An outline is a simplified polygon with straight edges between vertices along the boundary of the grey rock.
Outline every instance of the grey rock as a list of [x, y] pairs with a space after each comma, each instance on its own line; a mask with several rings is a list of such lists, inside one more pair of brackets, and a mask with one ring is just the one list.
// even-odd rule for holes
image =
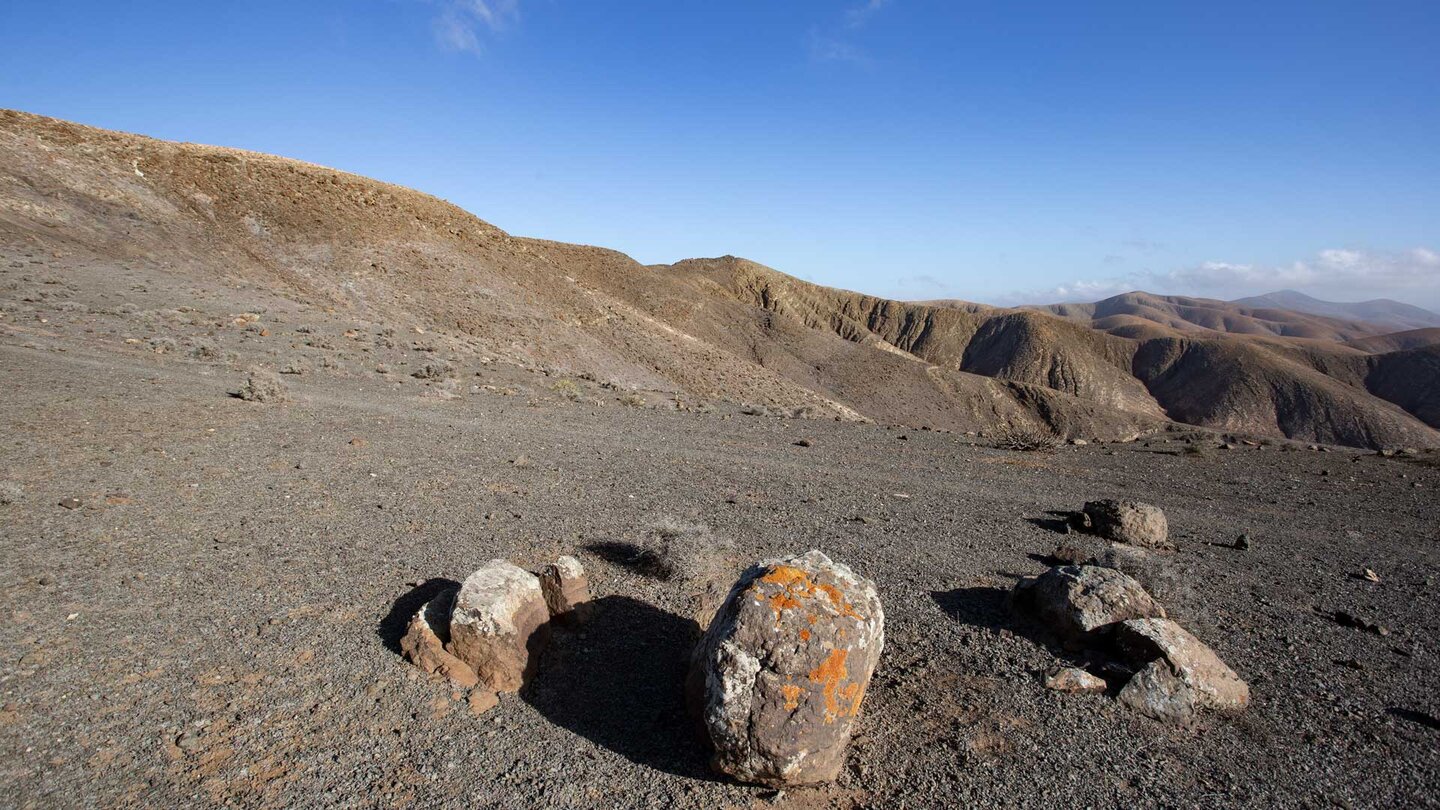
[[1089, 516], [1093, 531], [1103, 537], [1118, 542], [1152, 549], [1173, 550], [1175, 546], [1168, 540], [1168, 524], [1163, 511], [1152, 505], [1137, 502], [1106, 499], [1086, 503], [1082, 511]]
[[874, 584], [816, 550], [799, 557], [757, 564], [744, 572], [716, 613], [693, 657], [688, 690], [714, 751], [713, 767], [742, 781], [782, 786], [834, 781], [844, 763], [846, 749], [870, 679], [884, 645], [884, 614]]
[[1140, 668], [1118, 695], [1121, 702], [1149, 716], [1168, 722], [1188, 722], [1200, 708], [1236, 713], [1249, 704], [1249, 686], [1207, 646], [1175, 622], [1167, 619], [1151, 618], [1125, 621], [1115, 630], [1116, 647], [1131, 664]]
[[1026, 579], [1017, 584], [1014, 594], [1015, 608], [1041, 623], [1070, 646], [1080, 645], [1118, 622], [1138, 618], [1165, 618], [1165, 611], [1135, 579], [1116, 569], [1092, 565], [1072, 565], [1053, 568], [1038, 577]]

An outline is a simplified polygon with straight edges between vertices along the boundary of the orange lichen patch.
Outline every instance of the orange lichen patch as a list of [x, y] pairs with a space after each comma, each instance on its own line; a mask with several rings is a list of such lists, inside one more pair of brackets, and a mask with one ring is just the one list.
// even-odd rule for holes
[[863, 699], [865, 690], [863, 685], [858, 682], [852, 682], [845, 687], [841, 692], [841, 697], [845, 700], [849, 701], [849, 706], [845, 713], [850, 716], [854, 716], [858, 714], [859, 708]]
[[863, 621], [863, 617], [856, 612], [851, 604], [845, 602], [841, 593], [838, 589], [833, 586], [823, 583], [815, 586], [827, 596], [838, 612], [846, 616], [858, 619]]
[[792, 711], [798, 708], [799, 697], [803, 691], [802, 687], [792, 684], [786, 684], [781, 687], [782, 695], [784, 699], [784, 705], [787, 710]]
[[802, 641], [808, 641], [812, 635], [808, 629], [802, 629], [799, 634]]
[[849, 651], [836, 649], [831, 651], [824, 662], [810, 672], [809, 677], [812, 682], [822, 684], [826, 702], [825, 723], [832, 723], [841, 711], [837, 695], [840, 683], [849, 675], [845, 663]]
[[789, 588], [797, 584], [808, 591], [813, 591], [813, 587], [810, 583], [808, 574], [804, 570], [791, 566], [779, 565], [771, 569], [767, 574], [760, 578], [761, 583], [778, 584], [784, 587]]

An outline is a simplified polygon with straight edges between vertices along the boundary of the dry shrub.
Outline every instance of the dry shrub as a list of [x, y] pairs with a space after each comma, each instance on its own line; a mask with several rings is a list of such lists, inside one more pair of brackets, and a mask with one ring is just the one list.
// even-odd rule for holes
[[455, 376], [455, 370], [452, 364], [444, 360], [433, 360], [425, 363], [420, 369], [412, 373], [412, 377], [423, 380], [442, 380]]
[[1012, 425], [1004, 429], [997, 438], [997, 446], [1003, 449], [1026, 452], [1052, 452], [1062, 444], [1061, 438], [1048, 428]]
[[566, 379], [562, 379], [555, 382], [551, 387], [552, 391], [569, 400], [576, 401], [581, 397], [581, 390], [579, 385], [572, 380]]
[[244, 384], [234, 395], [242, 400], [263, 403], [274, 403], [286, 401], [286, 390], [278, 375], [268, 371], [256, 369], [250, 371]]

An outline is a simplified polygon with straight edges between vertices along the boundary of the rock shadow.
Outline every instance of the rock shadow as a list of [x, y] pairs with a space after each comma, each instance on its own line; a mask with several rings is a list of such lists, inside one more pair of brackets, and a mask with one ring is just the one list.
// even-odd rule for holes
[[585, 548], [607, 562], [645, 576], [661, 580], [670, 580], [674, 574], [673, 564], [660, 553], [653, 549], [633, 543], [618, 541], [603, 541], [588, 544]]
[[1410, 709], [1398, 707], [1390, 707], [1385, 710], [1389, 715], [1415, 723], [1436, 730], [1440, 730], [1440, 719], [1426, 713]]
[[1053, 633], [1014, 610], [1010, 589], [994, 587], [970, 587], [944, 591], [933, 591], [930, 596], [942, 610], [953, 619], [970, 626], [995, 632], [1008, 631], [1046, 649], [1055, 657], [1067, 665], [1079, 666], [1108, 679], [1114, 674], [1114, 662], [1098, 648], [1067, 648]]
[[575, 628], [557, 627], [537, 673], [520, 693], [521, 698], [552, 722], [625, 757], [635, 763], [677, 775], [714, 781], [718, 779], [708, 767], [708, 751], [685, 703], [685, 680], [698, 629], [694, 622], [641, 601], [623, 596], [609, 596], [593, 601], [586, 621]]
[[1010, 590], [996, 587], [970, 587], [944, 591], [933, 591], [930, 595], [939, 607], [952, 618], [964, 624], [990, 630], [1011, 629]]
[[408, 591], [396, 600], [387, 614], [377, 625], [376, 632], [386, 648], [397, 654], [401, 653], [400, 641], [410, 620], [421, 607], [440, 593], [450, 588], [458, 588], [460, 583], [447, 578], [431, 578]]

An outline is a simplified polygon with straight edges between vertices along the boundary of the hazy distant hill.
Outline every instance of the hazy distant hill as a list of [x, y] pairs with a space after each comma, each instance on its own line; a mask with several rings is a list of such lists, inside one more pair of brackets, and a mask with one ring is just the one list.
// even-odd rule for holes
[[1382, 335], [1397, 330], [1389, 326], [1349, 316], [1298, 310], [1264, 302], [1264, 298], [1229, 301], [1181, 296], [1166, 296], [1134, 291], [1091, 303], [1067, 303], [1029, 307], [1079, 321], [1112, 334], [1135, 338], [1174, 336], [1198, 332], [1267, 337], [1301, 338], [1342, 342]]
[[[1439, 446], [1440, 348], [1407, 338], [1367, 349], [1340, 342], [1376, 337], [1386, 330], [1367, 323], [1281, 309], [1135, 293], [1092, 304], [1016, 310], [955, 303], [912, 304], [814, 285], [744, 259], [726, 257], [647, 266], [612, 250], [516, 237], [426, 194], [313, 165], [240, 150], [158, 141], [15, 112], [0, 112], [0, 247], [26, 259], [5, 265], [18, 284], [42, 255], [67, 257], [65, 283], [99, 296], [134, 289], [168, 290], [164, 311], [135, 312], [133, 334], [145, 335], [146, 319], [174, 317], [203, 330], [264, 306], [374, 328], [458, 360], [507, 363], [542, 374], [584, 375], [608, 385], [761, 405], [809, 415], [974, 431], [1043, 425], [1065, 436], [1126, 437], [1177, 420], [1218, 429], [1359, 446]], [[94, 345], [106, 351], [135, 351], [120, 335], [94, 334]], [[28, 300], [3, 300], [9, 311], [34, 309]], [[277, 340], [257, 333], [253, 346]]]
[[1340, 303], [1321, 300], [1294, 290], [1284, 290], [1262, 295], [1239, 299], [1231, 303], [1244, 306], [1276, 308], [1329, 317], [1363, 321], [1384, 328], [1388, 331], [1400, 331], [1436, 327], [1440, 327], [1440, 315], [1418, 307], [1388, 299], [1377, 299], [1355, 303]]

